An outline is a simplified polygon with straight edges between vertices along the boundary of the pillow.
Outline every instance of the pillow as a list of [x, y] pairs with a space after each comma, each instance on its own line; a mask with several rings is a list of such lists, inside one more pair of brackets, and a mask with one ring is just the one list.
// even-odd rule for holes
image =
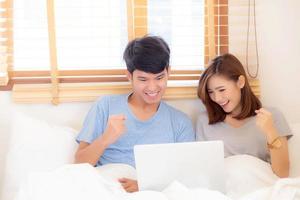
[[67, 127], [61, 127], [48, 124], [47, 122], [32, 118], [21, 112], [14, 111], [12, 114], [13, 121], [11, 131], [12, 129], [8, 152], [6, 157], [6, 161], [4, 183], [2, 199], [12, 200], [19, 187], [20, 183], [25, 179], [30, 172], [39, 171], [50, 170], [67, 163], [72, 163], [77, 146], [75, 139], [77, 131]]
[[292, 133], [294, 134], [293, 137], [290, 138], [288, 142], [289, 146], [290, 168], [290, 177], [299, 177], [300, 175], [300, 153], [299, 155], [300, 149], [300, 123], [296, 123], [291, 125]]

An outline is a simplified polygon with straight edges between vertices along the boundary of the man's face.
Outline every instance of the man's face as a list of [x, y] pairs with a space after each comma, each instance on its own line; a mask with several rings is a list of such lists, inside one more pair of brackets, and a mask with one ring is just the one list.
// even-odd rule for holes
[[168, 70], [164, 69], [162, 72], [155, 74], [145, 72], [138, 70], [134, 70], [132, 74], [131, 75], [128, 71], [127, 75], [129, 80], [131, 80], [134, 96], [135, 96], [140, 100], [147, 104], [155, 104], [160, 102], [163, 95], [167, 86], [168, 75]]

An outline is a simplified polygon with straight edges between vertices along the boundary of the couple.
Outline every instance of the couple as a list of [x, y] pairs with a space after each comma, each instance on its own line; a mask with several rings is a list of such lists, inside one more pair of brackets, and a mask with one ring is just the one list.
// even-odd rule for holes
[[[281, 113], [274, 109], [263, 109], [261, 103], [251, 90], [243, 67], [237, 58], [230, 54], [226, 54], [215, 58], [201, 76], [198, 89], [198, 95], [206, 107], [207, 112], [200, 114], [198, 118], [195, 133], [191, 121], [186, 115], [165, 103], [161, 99], [167, 86], [167, 82], [170, 70], [169, 66], [170, 50], [167, 44], [162, 38], [153, 36], [146, 36], [129, 42], [123, 55], [127, 68], [126, 75], [132, 86], [132, 92], [127, 95], [106, 96], [95, 102], [85, 119], [83, 127], [77, 138], [79, 146], [75, 156], [75, 163], [89, 163], [94, 166], [98, 166], [113, 163], [124, 163], [135, 167], [133, 151], [134, 145], [141, 144], [188, 142], [198, 140], [223, 140], [225, 145], [225, 155], [248, 154], [269, 162], [275, 174], [280, 177], [287, 177], [289, 173], [289, 162], [287, 140], [291, 135], [288, 125]], [[120, 177], [119, 182], [128, 193], [138, 191], [138, 181]]]

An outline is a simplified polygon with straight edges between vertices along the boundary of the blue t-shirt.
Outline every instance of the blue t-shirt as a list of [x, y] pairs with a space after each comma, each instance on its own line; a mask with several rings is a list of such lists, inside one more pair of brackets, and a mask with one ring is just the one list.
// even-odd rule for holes
[[114, 95], [112, 96], [106, 96], [95, 102], [88, 114], [84, 122], [84, 125], [76, 139], [78, 143], [81, 141], [91, 143], [100, 136], [102, 135], [106, 127], [107, 122], [110, 115], [121, 114], [121, 113], [126, 115], [126, 119], [125, 123], [126, 127], [126, 132], [114, 143], [107, 148], [97, 162], [97, 166], [112, 163], [124, 163], [135, 167], [134, 155], [133, 150], [134, 145], [141, 144], [175, 143], [176, 142], [189, 142], [195, 140], [195, 132], [194, 132], [191, 120], [182, 112], [170, 106], [163, 102], [161, 102], [157, 111], [151, 118], [145, 121], [141, 121], [137, 119], [130, 109], [128, 103], [128, 99], [129, 95]]

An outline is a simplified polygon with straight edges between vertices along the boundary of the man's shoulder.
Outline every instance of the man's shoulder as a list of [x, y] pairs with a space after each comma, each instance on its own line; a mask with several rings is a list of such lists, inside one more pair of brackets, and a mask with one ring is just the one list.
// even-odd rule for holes
[[95, 103], [99, 105], [100, 104], [104, 104], [119, 103], [123, 101], [127, 101], [126, 100], [127, 95], [125, 94], [119, 94], [117, 95], [107, 95], [99, 97], [98, 98], [95, 102]]

